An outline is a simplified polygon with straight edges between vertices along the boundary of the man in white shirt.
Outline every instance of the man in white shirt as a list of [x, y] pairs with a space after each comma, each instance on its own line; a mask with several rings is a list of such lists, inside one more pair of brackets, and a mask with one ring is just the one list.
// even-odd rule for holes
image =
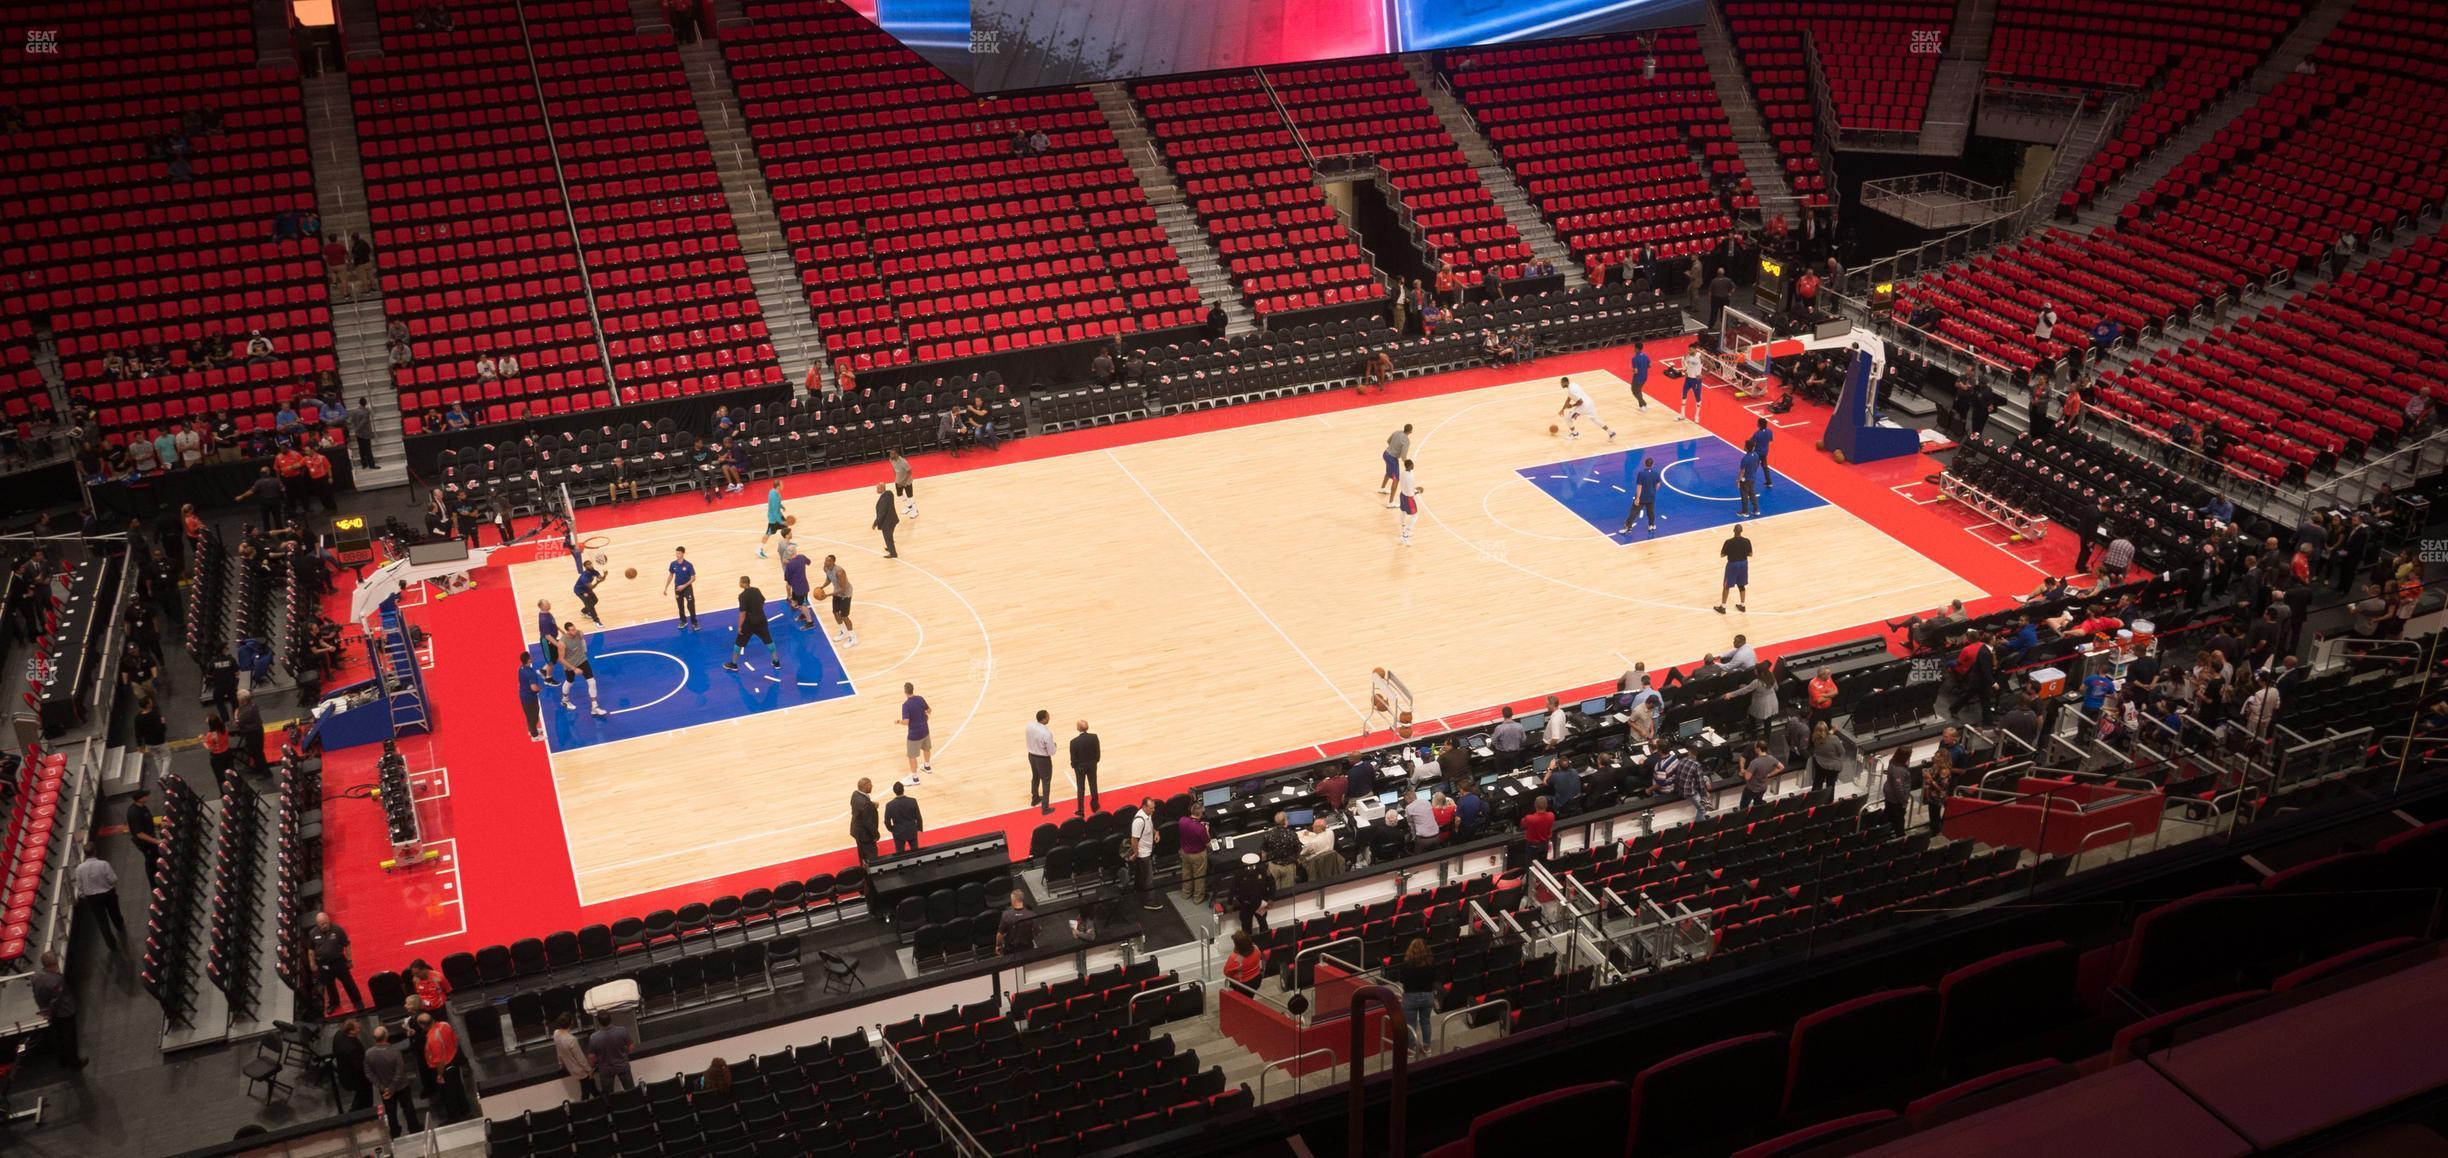
[[1406, 789], [1403, 797], [1402, 810], [1415, 848], [1425, 847], [1435, 842], [1439, 834], [1439, 828], [1435, 818], [1432, 802], [1415, 788]]
[[1616, 438], [1616, 433], [1600, 419], [1592, 400], [1585, 390], [1572, 384], [1569, 377], [1560, 378], [1560, 385], [1566, 396], [1557, 413], [1565, 418], [1568, 438], [1577, 439], [1579, 435], [1577, 424], [1579, 420], [1586, 418], [1599, 428], [1606, 431], [1610, 440]]
[[1423, 488], [1417, 483], [1414, 465], [1409, 459], [1401, 461], [1396, 481], [1396, 499], [1400, 532], [1399, 545], [1409, 546], [1419, 507], [1417, 496]]
[[89, 841], [84, 858], [75, 868], [77, 922], [98, 926], [110, 952], [115, 955], [122, 953], [128, 937], [116, 892], [118, 879], [114, 868]]
[[1131, 836], [1133, 843], [1133, 869], [1144, 910], [1154, 911], [1162, 908], [1155, 895], [1153, 879], [1153, 857], [1156, 841], [1156, 828], [1153, 816], [1157, 800], [1151, 796], [1143, 798], [1132, 821]]
[[1052, 810], [1050, 800], [1055, 742], [1048, 723], [1051, 716], [1046, 710], [1038, 710], [1033, 721], [1026, 726], [1024, 742], [1031, 776], [1031, 802], [1041, 806], [1041, 814], [1050, 814]]
[[1720, 666], [1730, 670], [1747, 670], [1758, 665], [1755, 651], [1747, 642], [1747, 635], [1738, 635], [1734, 637], [1732, 649], [1727, 653], [1719, 658]]
[[1546, 698], [1546, 713], [1543, 736], [1546, 747], [1551, 751], [1561, 746], [1570, 732], [1570, 715], [1561, 707], [1559, 697], [1551, 695]]
[[2034, 330], [2034, 337], [2037, 342], [2044, 343], [2048, 342], [2059, 319], [2053, 304], [2044, 303], [2037, 313]]
[[1681, 398], [1677, 421], [1699, 421], [1702, 395], [1705, 383], [1705, 374], [1702, 350], [1696, 340], [1684, 356]]

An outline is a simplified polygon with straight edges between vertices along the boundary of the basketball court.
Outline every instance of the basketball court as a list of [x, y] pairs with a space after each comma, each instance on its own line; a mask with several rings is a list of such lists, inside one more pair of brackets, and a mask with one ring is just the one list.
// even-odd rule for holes
[[[1989, 592], [1793, 477], [1846, 472], [1795, 434], [1777, 445], [1765, 516], [1745, 523], [1757, 546], [1748, 614], [1717, 614], [1721, 543], [1735, 520], [1734, 444], [1656, 404], [1637, 412], [1622, 381], [1603, 371], [1574, 373], [1620, 436], [1548, 434], [1562, 393], [1551, 376], [938, 474], [919, 471], [920, 515], [899, 526], [900, 559], [883, 559], [868, 485], [785, 495], [801, 551], [838, 557], [854, 580], [856, 647], [796, 627], [778, 604], [769, 612], [784, 661], [777, 673], [752, 642], [749, 671], [726, 672], [741, 575], [777, 602], [784, 591], [777, 559], [756, 557], [764, 522], [761, 485], [684, 516], [600, 529], [580, 511], [581, 536], [609, 559], [594, 653], [609, 718], [547, 704], [546, 756], [558, 815], [533, 821], [559, 830], [583, 906], [847, 849], [847, 795], [861, 775], [883, 792], [906, 769], [898, 715], [904, 681], [931, 703], [935, 769], [914, 792], [934, 830], [1026, 808], [1020, 729], [1042, 707], [1063, 738], [1084, 718], [1102, 738], [1104, 794], [1124, 802], [1130, 786], [1360, 733], [1373, 667], [1397, 670], [1429, 719], [1588, 683], [1640, 660], [1654, 667], [1691, 662], [1743, 631], [1760, 643], [1808, 637]], [[1386, 436], [1412, 423], [1423, 511], [1409, 547], [1377, 490]], [[570, 559], [555, 556], [509, 567], [520, 620], [498, 625], [505, 646], [547, 598], [566, 620], [575, 610]], [[1658, 532], [1623, 534], [1626, 477], [1646, 455], [1666, 471]], [[662, 588], [675, 546], [696, 562], [703, 630], [683, 631]], [[1752, 419], [1713, 388], [1709, 426], [1740, 438]]]

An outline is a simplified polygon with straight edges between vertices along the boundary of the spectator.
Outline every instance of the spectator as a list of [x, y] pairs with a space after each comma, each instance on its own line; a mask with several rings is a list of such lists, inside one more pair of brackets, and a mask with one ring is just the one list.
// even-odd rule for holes
[[247, 361], [252, 365], [268, 361], [277, 353], [275, 343], [260, 330], [251, 330], [244, 348]]
[[1411, 1048], [1414, 1055], [1426, 1055], [1430, 1046], [1430, 1022], [1436, 1007], [1437, 981], [1434, 955], [1424, 938], [1414, 938], [1406, 948], [1396, 977], [1403, 991], [1402, 1004], [1412, 1039]]
[[1520, 819], [1520, 829], [1525, 845], [1527, 860], [1542, 861], [1548, 858], [1556, 819], [1547, 796], [1535, 797], [1531, 811]]
[[1705, 819], [1710, 813], [1715, 793], [1708, 774], [1700, 760], [1685, 749], [1677, 749], [1666, 757], [1661, 773], [1670, 793], [1692, 803], [1697, 819]]
[[1440, 835], [1440, 830], [1434, 815], [1432, 802], [1422, 795], [1417, 788], [1406, 788], [1401, 799], [1402, 817], [1407, 826], [1412, 848], [1418, 850], [1434, 847]]
[[1233, 933], [1232, 950], [1224, 964], [1223, 974], [1229, 985], [1247, 993], [1255, 994], [1265, 968], [1264, 955], [1250, 934], [1246, 930]]
[[1039, 916], [1027, 907], [1025, 893], [1019, 889], [1013, 889], [1009, 897], [1009, 906], [1000, 917], [997, 930], [995, 947], [998, 954], [1010, 954], [1028, 951], [1036, 947], [1036, 923]]
[[1746, 811], [1763, 804], [1772, 789], [1775, 780], [1785, 769], [1786, 765], [1770, 754], [1765, 741], [1755, 741], [1748, 759], [1740, 770], [1744, 786], [1737, 808]]
[[437, 1121], [447, 1123], [463, 1116], [460, 1068], [463, 1064], [454, 1025], [446, 1018], [427, 1012], [419, 1015], [424, 1066], [431, 1084], [428, 1089], [429, 1103]]
[[1457, 839], [1471, 839], [1478, 835], [1485, 822], [1486, 812], [1485, 802], [1479, 797], [1475, 782], [1466, 781], [1458, 788], [1461, 794], [1456, 801], [1455, 831]]
[[1907, 758], [1908, 752], [1900, 750], [1889, 755], [1882, 781], [1883, 814], [1892, 837], [1901, 837], [1906, 829], [1910, 802], [1915, 780]]
[[1288, 814], [1280, 811], [1274, 814], [1273, 823], [1261, 836], [1260, 849], [1265, 859], [1265, 870], [1277, 892], [1291, 888], [1297, 881], [1297, 866], [1300, 850], [1298, 837], [1288, 827]]
[[351, 1010], [364, 1008], [365, 1003], [354, 979], [349, 935], [329, 917], [328, 913], [317, 911], [307, 936], [326, 1015], [344, 1012], [338, 1000], [343, 992], [348, 995]]
[[331, 1053], [334, 1081], [341, 1091], [349, 1095], [348, 1111], [356, 1111], [371, 1108], [373, 1104], [373, 1088], [365, 1066], [368, 1050], [362, 1035], [363, 1023], [353, 1017], [341, 1021], [337, 1030]]
[[468, 429], [471, 420], [460, 402], [452, 401], [442, 418], [442, 425], [446, 430], [457, 431]]
[[1812, 790], [1815, 794], [1832, 799], [1841, 773], [1844, 758], [1842, 742], [1825, 719], [1812, 725], [1810, 755], [1812, 771]]
[[373, 1032], [373, 1042], [365, 1054], [364, 1071], [370, 1085], [381, 1102], [382, 1115], [387, 1118], [391, 1136], [400, 1137], [422, 1128], [422, 1123], [415, 1104], [414, 1091], [415, 1076], [409, 1059], [393, 1041], [390, 1026], [377, 1024]]
[[1576, 812], [1583, 790], [1581, 773], [1572, 762], [1559, 758], [1552, 763], [1542, 781], [1542, 787], [1559, 815], [1568, 815]]
[[1325, 817], [1316, 817], [1301, 835], [1301, 865], [1311, 881], [1324, 881], [1339, 876], [1345, 867], [1333, 834]]
[[1491, 731], [1489, 742], [1500, 770], [1509, 772], [1519, 767], [1525, 758], [1526, 735], [1523, 727], [1514, 717], [1514, 711], [1509, 705], [1501, 709], [1501, 722]]
[[413, 966], [411, 972], [411, 990], [430, 1009], [442, 1008], [450, 992], [450, 988], [437, 970], [427, 963], [420, 961]]
[[564, 1010], [555, 1017], [552, 1027], [552, 1038], [556, 1057], [564, 1071], [564, 1075], [577, 1084], [577, 1100], [598, 1097], [601, 1092], [597, 1084], [594, 1067], [586, 1049], [578, 1040], [574, 1032], [575, 1016]]
[[632, 1037], [625, 1028], [614, 1023], [611, 1013], [598, 1012], [595, 1016], [596, 1028], [588, 1039], [587, 1052], [601, 1087], [607, 1092], [616, 1088], [633, 1090], [637, 1086], [631, 1070], [630, 1056], [634, 1047]]
[[1263, 867], [1257, 853], [1244, 854], [1232, 882], [1229, 899], [1238, 916], [1241, 929], [1245, 932], [1253, 928], [1263, 931], [1268, 928], [1268, 912], [1275, 894], [1274, 875]]
[[1928, 810], [1928, 823], [1935, 832], [1942, 825], [1946, 801], [1954, 785], [1956, 763], [1953, 753], [1942, 745], [1922, 774], [1922, 791], [1924, 802]]
[[1179, 856], [1183, 898], [1193, 904], [1205, 904], [1208, 900], [1207, 885], [1210, 833], [1203, 816], [1203, 802], [1193, 799], [1189, 805], [1187, 813], [1177, 822], [1177, 850]]

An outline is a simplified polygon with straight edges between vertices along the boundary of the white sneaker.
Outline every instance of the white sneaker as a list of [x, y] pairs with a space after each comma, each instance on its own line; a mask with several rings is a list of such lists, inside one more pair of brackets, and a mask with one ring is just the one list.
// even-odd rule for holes
[[757, 555], [760, 559], [768, 557], [768, 553], [764, 548], [760, 548]]
[[566, 710], [574, 709], [574, 703], [565, 697], [561, 702], [561, 706]]
[[598, 718], [607, 718], [609, 713], [605, 710], [599, 707], [592, 708], [592, 715]]
[[855, 648], [858, 642], [854, 632], [848, 635], [845, 641], [845, 646]]

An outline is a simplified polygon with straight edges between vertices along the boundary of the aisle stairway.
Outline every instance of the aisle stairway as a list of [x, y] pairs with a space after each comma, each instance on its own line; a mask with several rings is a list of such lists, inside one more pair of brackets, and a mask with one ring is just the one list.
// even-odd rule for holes
[[1137, 108], [1122, 84], [1109, 82], [1090, 86], [1113, 134], [1201, 300], [1209, 309], [1221, 305], [1227, 319], [1226, 334], [1235, 335], [1255, 330], [1255, 316], [1244, 301], [1174, 177], [1147, 134]]
[[1407, 54], [1402, 61], [1433, 111], [1517, 233], [1530, 244], [1534, 256], [1555, 265], [1569, 288], [1578, 289], [1588, 285], [1583, 269], [1557, 237], [1526, 192], [1519, 187], [1469, 113], [1437, 73], [1428, 54]]
[[1696, 29], [1714, 88], [1731, 127], [1745, 171], [1758, 198], [1763, 221], [1770, 215], [1782, 215], [1790, 221], [1800, 220], [1802, 203], [1787, 183], [1782, 165], [1718, 6], [1712, 2], [1705, 5], [1707, 21]]
[[[372, 413], [377, 467], [357, 470], [354, 481], [360, 490], [407, 482], [399, 405], [386, 357], [385, 316], [378, 283], [345, 302], [335, 292], [331, 305], [338, 366], [345, 400], [352, 406], [364, 399]], [[344, 74], [332, 73], [301, 80], [309, 145], [315, 175], [317, 207], [327, 235], [344, 238], [354, 233], [373, 236], [348, 81]], [[378, 248], [375, 257], [378, 270], [384, 257]]]
[[1961, 0], [1940, 64], [1932, 82], [1917, 151], [1923, 155], [1960, 156], [1964, 150], [1983, 84], [1998, 0]]
[[[824, 381], [832, 378], [830, 364], [786, 240], [774, 215], [761, 167], [717, 41], [701, 36], [695, 43], [678, 47], [708, 148], [722, 183], [726, 201], [784, 379], [796, 389], [805, 385], [812, 365]], [[653, 4], [659, 14], [657, 0], [634, 0], [633, 6]]]

